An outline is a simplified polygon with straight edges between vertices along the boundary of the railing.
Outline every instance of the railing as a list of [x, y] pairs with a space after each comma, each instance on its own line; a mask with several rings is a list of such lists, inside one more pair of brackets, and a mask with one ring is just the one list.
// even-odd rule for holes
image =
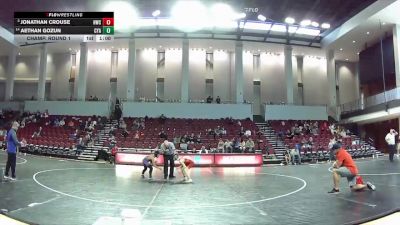
[[354, 101], [343, 104], [340, 106], [343, 113], [347, 113], [365, 109], [365, 108], [377, 105], [395, 100], [400, 99], [400, 87], [399, 87], [372, 96], [365, 98], [363, 102], [362, 99], [358, 99]]

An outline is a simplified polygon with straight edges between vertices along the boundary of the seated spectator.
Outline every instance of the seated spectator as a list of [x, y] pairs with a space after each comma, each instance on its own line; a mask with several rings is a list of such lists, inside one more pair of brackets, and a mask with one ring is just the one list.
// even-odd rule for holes
[[39, 137], [42, 135], [42, 127], [40, 126], [38, 131], [34, 132], [32, 136], [32, 138]]
[[232, 143], [232, 142], [227, 139], [224, 143], [224, 152], [227, 153], [232, 153], [233, 148]]
[[129, 135], [129, 133], [126, 128], [122, 131], [122, 135], [124, 138], [125, 141], [126, 139]]
[[181, 137], [179, 136], [175, 136], [173, 139], [173, 143], [175, 144], [179, 144], [180, 142]]
[[239, 133], [238, 134], [241, 138], [244, 134], [244, 130], [243, 127], [241, 127]]
[[255, 146], [254, 141], [250, 138], [246, 141], [245, 146], [245, 152], [254, 152], [254, 148]]
[[181, 137], [180, 142], [181, 143], [187, 143], [187, 139], [188, 141], [187, 136], [188, 135], [185, 135]]
[[221, 102], [220, 96], [217, 96], [216, 101], [217, 104], [220, 104]]
[[59, 126], [62, 127], [65, 125], [65, 121], [64, 118], [59, 121]]
[[224, 151], [224, 143], [222, 139], [219, 139], [218, 146], [217, 144], [217, 149], [219, 153], [223, 153]]
[[245, 151], [245, 147], [246, 143], [244, 139], [242, 139], [240, 143], [239, 149], [241, 153], [244, 153]]
[[312, 146], [313, 144], [313, 139], [311, 135], [308, 140], [307, 144]]
[[311, 133], [315, 136], [319, 135], [319, 132], [318, 127], [314, 127], [311, 129]]
[[220, 131], [221, 131], [221, 135], [226, 135], [227, 133], [226, 129], [223, 127], [222, 127]]
[[193, 132], [189, 137], [188, 140], [188, 142], [192, 144], [196, 141], [196, 138]]
[[197, 143], [202, 143], [201, 138], [201, 133], [199, 133], [196, 138], [195, 141]]
[[239, 153], [240, 151], [241, 143], [239, 139], [238, 138], [234, 138], [232, 141], [233, 152], [235, 153]]
[[136, 131], [134, 137], [134, 139], [138, 140], [139, 138], [140, 140], [140, 136], [139, 131]]
[[211, 96], [208, 96], [206, 100], [207, 103], [212, 103], [213, 99]]
[[158, 136], [161, 138], [166, 140], [167, 138], [167, 136], [164, 130], [163, 129], [159, 132]]
[[204, 154], [205, 152], [207, 155], [208, 151], [205, 146], [202, 146], [200, 152], [200, 153]]
[[288, 129], [286, 132], [286, 138], [291, 139], [294, 137], [293, 133]]

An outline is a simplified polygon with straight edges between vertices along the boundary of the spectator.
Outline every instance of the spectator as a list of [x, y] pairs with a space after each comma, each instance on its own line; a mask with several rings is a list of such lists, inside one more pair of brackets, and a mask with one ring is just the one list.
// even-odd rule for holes
[[41, 136], [42, 132], [42, 127], [40, 126], [38, 131], [34, 132], [32, 136], [32, 138], [39, 137]]
[[159, 133], [158, 136], [163, 139], [166, 140], [167, 138], [167, 136], [163, 128]]
[[254, 152], [254, 148], [255, 146], [254, 141], [250, 138], [246, 141], [245, 148], [245, 152]]
[[286, 138], [291, 139], [292, 139], [294, 135], [293, 134], [289, 129], [287, 129], [286, 134]]
[[223, 153], [224, 151], [224, 143], [222, 139], [219, 139], [218, 146], [217, 144], [217, 149], [219, 153]]
[[134, 137], [134, 139], [138, 140], [139, 138], [140, 140], [140, 136], [139, 131], [136, 131]]
[[206, 100], [207, 103], [212, 103], [213, 99], [211, 96], [208, 96]]
[[196, 138], [195, 142], [198, 143], [202, 143], [201, 138], [201, 133], [199, 133]]
[[226, 129], [223, 127], [221, 129], [221, 135], [226, 135], [227, 133]]
[[205, 152], [207, 155], [208, 151], [204, 145], [201, 147], [200, 153], [204, 154]]
[[233, 152], [237, 153], [240, 152], [241, 143], [239, 139], [238, 138], [234, 138], [232, 142], [233, 150]]
[[217, 96], [216, 101], [217, 104], [220, 104], [221, 102], [220, 96]]
[[124, 138], [125, 141], [126, 139], [129, 135], [129, 133], [126, 128], [125, 128], [122, 133], [122, 135]]
[[291, 162], [291, 157], [290, 150], [288, 149], [286, 149], [284, 153], [285, 161], [286, 165], [289, 165], [289, 162]]
[[187, 135], [185, 135], [181, 137], [180, 142], [181, 143], [187, 143]]
[[300, 148], [301, 145], [300, 144], [296, 144], [294, 149], [291, 149], [291, 155], [292, 163], [294, 166], [296, 158], [298, 159], [299, 164], [301, 164], [301, 159], [300, 150], [301, 146]]
[[225, 153], [232, 153], [232, 151], [233, 147], [231, 142], [227, 139], [224, 143], [224, 149]]
[[167, 118], [164, 114], [161, 114], [159, 118], [159, 119], [161, 123], [165, 123], [165, 122]]
[[192, 133], [189, 138], [188, 142], [192, 144], [194, 144], [195, 140], [196, 142], [196, 138], [194, 134], [195, 133]]

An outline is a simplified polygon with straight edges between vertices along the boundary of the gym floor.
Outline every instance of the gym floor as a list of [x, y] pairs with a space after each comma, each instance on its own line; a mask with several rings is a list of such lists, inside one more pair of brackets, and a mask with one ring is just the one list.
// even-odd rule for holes
[[[42, 225], [83, 224], [91, 225], [103, 217], [120, 218], [122, 209], [138, 209], [142, 215], [142, 224], [294, 224], [340, 224], [355, 223], [360, 220], [390, 211], [400, 206], [399, 188], [400, 184], [400, 162], [389, 163], [388, 158], [358, 160], [357, 164], [364, 180], [373, 182], [377, 186], [377, 191], [350, 192], [346, 179], [341, 179], [341, 193], [332, 195], [327, 193], [332, 187], [332, 175], [328, 170], [330, 165], [326, 163], [294, 166], [275, 166], [232, 168], [194, 168], [191, 173], [194, 184], [175, 184], [171, 182], [162, 182], [162, 171], [154, 169], [153, 176], [155, 183], [139, 178], [142, 167], [132, 166], [113, 165], [102, 163], [70, 161], [60, 159], [26, 155], [19, 155], [17, 161], [17, 181], [0, 183], [0, 208], [8, 210], [10, 217]], [[2, 150], [0, 154], [0, 167], [5, 167], [6, 155]], [[180, 170], [175, 169], [176, 180], [183, 179]]]

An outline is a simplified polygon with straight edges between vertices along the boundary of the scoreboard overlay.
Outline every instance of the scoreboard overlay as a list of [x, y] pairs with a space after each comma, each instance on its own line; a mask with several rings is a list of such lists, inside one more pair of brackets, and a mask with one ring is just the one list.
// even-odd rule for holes
[[70, 41], [77, 42], [105, 42], [114, 40], [114, 12], [14, 12], [14, 30], [15, 40], [19, 43], [50, 42]]

